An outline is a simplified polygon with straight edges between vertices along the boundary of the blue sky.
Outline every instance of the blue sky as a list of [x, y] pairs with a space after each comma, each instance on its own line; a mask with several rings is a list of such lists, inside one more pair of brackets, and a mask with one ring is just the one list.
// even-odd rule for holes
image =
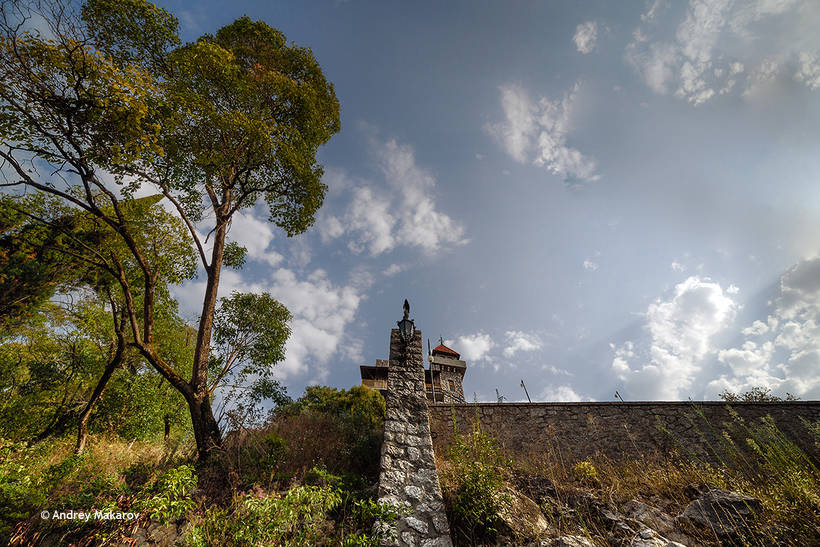
[[[269, 291], [294, 312], [293, 334], [277, 373], [294, 397], [310, 382], [346, 387], [359, 383], [359, 366], [387, 357], [389, 330], [400, 317], [402, 300], [408, 297], [417, 326], [435, 344], [440, 336], [468, 362], [465, 393], [493, 401], [496, 389], [510, 401], [523, 399], [522, 378], [537, 400], [613, 400], [616, 389], [626, 399], [711, 399], [725, 389], [742, 391], [758, 385], [810, 399], [820, 398], [820, 64], [820, 4], [812, 0], [693, 0], [687, 2], [347, 2], [159, 2], [180, 18], [184, 39], [192, 40], [245, 14], [281, 29], [292, 42], [311, 47], [341, 102], [342, 129], [320, 152], [329, 192], [313, 228], [291, 240], [265, 221], [264, 209], [248, 210], [233, 222], [230, 237], [250, 249], [245, 269], [225, 272], [222, 294], [235, 290]], [[186, 314], [195, 317], [202, 282], [192, 282], [175, 291]]]

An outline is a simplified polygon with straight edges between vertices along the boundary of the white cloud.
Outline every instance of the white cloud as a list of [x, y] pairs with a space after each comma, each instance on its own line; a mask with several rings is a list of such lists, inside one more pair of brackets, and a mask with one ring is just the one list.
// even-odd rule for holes
[[390, 277], [404, 271], [405, 267], [404, 265], [396, 264], [395, 263], [390, 265], [383, 271], [383, 275]]
[[798, 55], [798, 68], [795, 74], [795, 79], [800, 82], [805, 83], [810, 89], [815, 90], [820, 88], [820, 61], [816, 53], [806, 52], [800, 52]]
[[238, 212], [233, 215], [228, 235], [230, 239], [244, 246], [247, 250], [248, 259], [266, 262], [272, 266], [278, 265], [282, 260], [282, 255], [274, 251], [267, 249], [274, 238], [273, 224], [258, 218], [253, 214], [252, 210]]
[[593, 181], [601, 178], [596, 172], [596, 164], [594, 159], [567, 145], [567, 137], [570, 127], [570, 120], [580, 83], [576, 83], [560, 100], [551, 100], [544, 96], [535, 103], [521, 86], [512, 84], [501, 86], [501, 105], [506, 119], [502, 122], [485, 126], [487, 132], [498, 139], [508, 154], [516, 161], [543, 167], [567, 181]]
[[599, 267], [599, 265], [591, 260], [588, 259], [584, 260], [583, 265], [584, 269], [592, 271], [596, 271]]
[[655, 2], [647, 13], [641, 16], [641, 25], [634, 31], [632, 41], [627, 45], [625, 58], [650, 89], [662, 95], [673, 89], [676, 96], [698, 106], [718, 95], [728, 94], [742, 81], [740, 88], [745, 96], [754, 95], [778, 77], [784, 64], [794, 67], [794, 79], [813, 89], [820, 88], [820, 73], [816, 53], [820, 48], [820, 39], [816, 30], [816, 23], [820, 18], [820, 4], [813, 0], [761, 0], [742, 2], [727, 0], [691, 0], [683, 18], [677, 25], [674, 40], [669, 40], [666, 28], [659, 21], [659, 3]]
[[675, 260], [670, 264], [670, 268], [674, 271], [679, 272], [681, 272], [685, 271], [686, 267], [682, 264], [678, 262]]
[[748, 327], [742, 330], [742, 334], [746, 336], [759, 336], [765, 334], [775, 327], [777, 323], [776, 319], [770, 316], [767, 324], [759, 320], [755, 320], [750, 327]]
[[806, 399], [820, 398], [820, 256], [797, 263], [780, 277], [779, 295], [771, 303], [771, 312], [765, 321], [755, 320], [752, 325], [742, 330], [742, 334], [748, 338], [738, 347], [720, 351], [718, 355], [720, 361], [727, 366], [727, 370], [707, 386], [707, 390], [711, 395], [727, 389], [738, 394], [758, 386], [768, 388], [781, 395], [789, 392]]
[[[267, 279], [254, 282], [245, 281], [238, 272], [223, 270], [220, 285], [219, 296], [227, 296], [234, 290], [242, 292], [267, 292], [287, 307], [293, 316], [291, 323], [291, 335], [286, 344], [286, 356], [284, 361], [275, 367], [274, 374], [280, 378], [311, 374], [321, 381], [327, 375], [330, 359], [341, 349], [346, 327], [352, 322], [362, 299], [361, 288], [352, 285], [342, 286], [334, 284], [324, 270], [318, 269], [302, 278], [290, 269], [279, 268]], [[173, 287], [172, 291], [186, 317], [195, 318], [201, 304], [205, 285], [204, 281], [191, 281], [179, 287]]]
[[459, 336], [455, 341], [446, 339], [445, 344], [458, 352], [467, 363], [485, 360], [489, 357], [489, 352], [495, 345], [489, 334], [479, 332], [474, 334]]
[[670, 298], [664, 300], [659, 298], [649, 305], [646, 314], [646, 327], [650, 338], [648, 357], [642, 363], [636, 358], [635, 345], [628, 341], [620, 347], [611, 346], [615, 351], [612, 368], [623, 382], [630, 396], [641, 398], [677, 400], [691, 396], [694, 379], [701, 369], [701, 361], [716, 350], [711, 345], [711, 338], [723, 329], [734, 319], [738, 306], [729, 293], [708, 278], [693, 276], [676, 285]]
[[540, 399], [541, 401], [550, 402], [577, 402], [591, 399], [580, 396], [571, 386], [564, 385], [556, 387], [548, 386], [541, 392]]
[[573, 39], [577, 49], [580, 53], [585, 54], [591, 53], [594, 49], [596, 45], [598, 29], [598, 24], [594, 21], [588, 21], [577, 26]]
[[431, 172], [417, 165], [412, 147], [390, 140], [385, 142], [372, 137], [369, 141], [371, 151], [388, 190], [366, 181], [351, 181], [342, 174], [336, 173], [334, 177], [343, 179], [342, 187], [352, 194], [346, 210], [342, 216], [328, 214], [320, 215], [317, 225], [324, 243], [345, 235], [349, 237], [348, 248], [355, 253], [368, 251], [373, 257], [388, 252], [400, 245], [419, 248], [428, 253], [433, 253], [446, 246], [467, 244], [464, 227], [446, 214], [439, 211], [433, 196], [437, 181]]
[[506, 332], [507, 345], [503, 351], [503, 355], [509, 359], [519, 352], [529, 352], [541, 349], [542, 343], [540, 339], [537, 335], [520, 331], [511, 330]]

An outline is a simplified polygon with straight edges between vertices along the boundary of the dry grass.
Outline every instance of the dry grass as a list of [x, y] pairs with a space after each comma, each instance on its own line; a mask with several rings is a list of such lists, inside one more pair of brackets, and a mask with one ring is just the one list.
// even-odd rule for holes
[[[512, 485], [538, 502], [543, 512], [557, 532], [588, 536], [598, 543], [612, 541], [613, 522], [602, 515], [606, 510], [620, 512], [628, 501], [637, 500], [657, 508], [674, 517], [680, 514], [698, 494], [697, 486], [708, 485], [757, 498], [762, 502], [763, 510], [759, 517], [747, 522], [735, 515], [725, 515], [729, 521], [734, 519], [743, 531], [734, 541], [740, 545], [799, 545], [820, 544], [820, 473], [813, 461], [782, 434], [769, 418], [747, 424], [737, 417], [717, 427], [707, 423], [701, 425], [719, 433], [720, 447], [705, 447], [715, 454], [721, 454], [721, 465], [711, 465], [680, 452], [672, 451], [616, 460], [597, 453], [581, 461], [562, 451], [557, 442], [527, 455], [513, 454]], [[715, 545], [722, 543], [713, 531], [695, 529], [683, 523], [677, 531], [702, 544]], [[442, 471], [452, 470], [452, 464], [442, 450], [436, 463]], [[817, 424], [808, 424], [808, 435], [816, 434]]]

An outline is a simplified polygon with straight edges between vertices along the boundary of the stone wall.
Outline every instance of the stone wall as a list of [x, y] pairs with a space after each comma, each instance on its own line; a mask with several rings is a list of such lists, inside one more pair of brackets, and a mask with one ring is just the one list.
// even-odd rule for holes
[[379, 488], [379, 501], [403, 506], [408, 510], [395, 524], [393, 532], [397, 542], [385, 544], [419, 547], [451, 547], [451, 541], [436, 469], [428, 417], [428, 405], [425, 389], [421, 331], [416, 331], [406, 350], [398, 330], [394, 328], [391, 332], [384, 437], [381, 455], [381, 466]]
[[[455, 403], [465, 403], [465, 398], [462, 384], [463, 378], [463, 374], [447, 370], [443, 370], [440, 374], [441, 389], [444, 395], [444, 401], [446, 404]], [[450, 388], [450, 381], [453, 385], [453, 389]], [[445, 365], [444, 369], [449, 369]]]
[[[560, 455], [566, 462], [580, 460], [599, 452], [613, 458], [633, 457], [641, 453], [664, 452], [676, 447], [702, 460], [715, 463], [720, 456], [715, 454], [721, 444], [719, 437], [723, 423], [732, 420], [726, 402], [600, 402], [594, 403], [487, 403], [450, 405], [438, 403], [430, 405], [430, 424], [435, 451], [443, 450], [453, 440], [453, 415], [459, 432], [470, 433], [478, 417], [482, 429], [498, 440], [510, 456], [516, 458], [531, 457], [542, 458], [547, 454]], [[820, 450], [800, 418], [813, 423], [820, 421], [820, 400], [772, 403], [732, 403], [730, 407], [750, 425], [767, 415], [771, 416], [780, 430], [816, 460], [820, 460]]]

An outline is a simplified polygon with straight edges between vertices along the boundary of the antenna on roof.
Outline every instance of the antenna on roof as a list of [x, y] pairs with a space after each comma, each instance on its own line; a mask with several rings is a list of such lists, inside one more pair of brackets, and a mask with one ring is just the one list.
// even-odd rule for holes
[[430, 343], [430, 339], [428, 337], [428, 356], [431, 355]]
[[497, 402], [499, 403], [503, 403], [505, 398], [504, 396], [499, 394], [498, 388], [495, 388], [496, 393], [497, 397]]
[[444, 345], [443, 342], [443, 338], [440, 334], [440, 345]]

